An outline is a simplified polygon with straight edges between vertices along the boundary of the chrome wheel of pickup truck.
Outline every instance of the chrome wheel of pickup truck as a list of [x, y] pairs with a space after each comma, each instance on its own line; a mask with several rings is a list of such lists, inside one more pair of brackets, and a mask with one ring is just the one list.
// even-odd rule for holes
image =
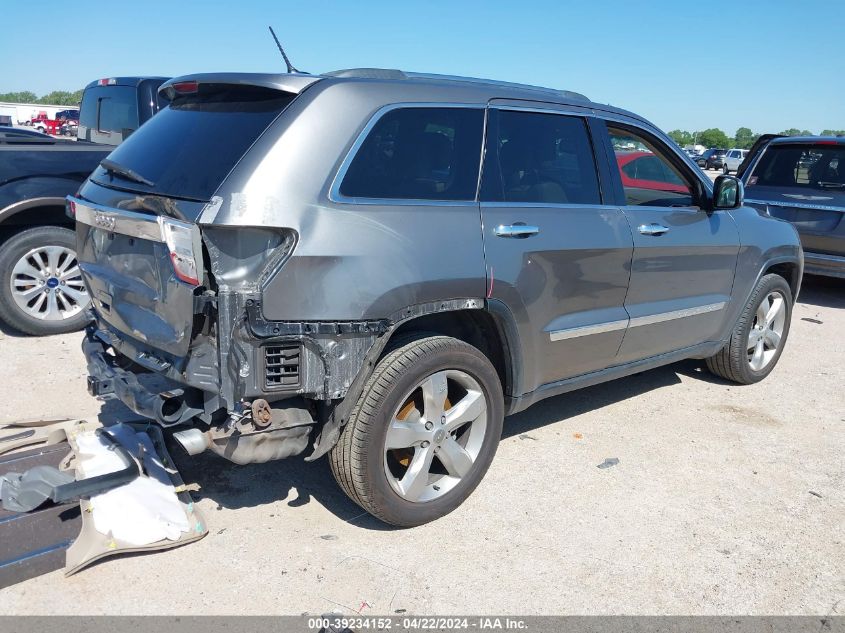
[[14, 266], [11, 277], [12, 295], [19, 308], [34, 318], [49, 321], [59, 321], [72, 317], [80, 312], [87, 304], [89, 299], [77, 263], [75, 251], [66, 247], [49, 245], [32, 249], [23, 255]]
[[79, 329], [85, 324], [85, 310], [90, 302], [77, 262], [75, 247], [75, 233], [63, 227], [45, 226], [27, 230], [14, 235], [0, 245], [0, 319], [21, 332], [38, 335], [62, 333]]

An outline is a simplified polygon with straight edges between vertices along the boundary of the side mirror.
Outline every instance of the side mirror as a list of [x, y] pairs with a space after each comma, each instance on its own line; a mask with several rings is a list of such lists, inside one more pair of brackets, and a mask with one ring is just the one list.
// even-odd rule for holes
[[742, 206], [744, 201], [744, 185], [738, 178], [727, 175], [721, 175], [716, 178], [714, 185], [713, 200], [713, 210], [729, 210], [738, 208]]

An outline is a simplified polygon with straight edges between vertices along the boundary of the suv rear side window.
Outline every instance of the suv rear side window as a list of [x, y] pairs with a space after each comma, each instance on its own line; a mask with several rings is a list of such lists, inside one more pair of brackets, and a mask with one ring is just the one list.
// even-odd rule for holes
[[770, 146], [761, 157], [748, 180], [748, 186], [802, 187], [826, 190], [845, 191], [845, 146], [834, 145], [822, 146], [785, 144]]
[[592, 147], [584, 120], [578, 117], [555, 114], [501, 110], [498, 114], [498, 136], [495, 148], [497, 166], [485, 171], [485, 177], [493, 182], [485, 182], [483, 198], [492, 201], [545, 203], [560, 204], [601, 204], [598, 180]]
[[351, 162], [340, 186], [340, 195], [351, 198], [442, 200], [475, 200], [480, 160], [484, 113], [481, 108], [452, 108], [406, 107], [392, 110], [383, 115], [370, 131]]
[[666, 154], [669, 150], [658, 145], [645, 137], [628, 130], [609, 126], [608, 129], [620, 174], [627, 204], [634, 206], [692, 206], [695, 196], [693, 187], [683, 174], [674, 166]]

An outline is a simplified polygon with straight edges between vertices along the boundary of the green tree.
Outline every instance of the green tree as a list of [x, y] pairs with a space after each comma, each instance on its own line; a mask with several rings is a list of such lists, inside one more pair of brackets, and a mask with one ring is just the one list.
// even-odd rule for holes
[[798, 136], [802, 135], [802, 131], [796, 128], [789, 128], [789, 129], [781, 131], [780, 134], [784, 136]]
[[731, 140], [721, 129], [715, 128], [709, 128], [697, 134], [699, 144], [709, 148], [714, 148], [725, 149], [730, 148]]
[[37, 101], [37, 96], [32, 91], [24, 91], [20, 92], [0, 93], [0, 101], [16, 103], [33, 103]]
[[743, 149], [747, 149], [750, 148], [760, 135], [753, 132], [750, 128], [744, 127], [737, 128], [735, 135], [735, 147]]
[[838, 130], [826, 129], [820, 132], [820, 136], [845, 136], [845, 130]]
[[693, 135], [689, 132], [675, 129], [667, 134], [671, 138], [681, 147], [692, 144], [694, 139]]
[[37, 99], [39, 103], [47, 104], [60, 105], [77, 106], [81, 100], [82, 90], [79, 90], [74, 92], [62, 91], [54, 91]]

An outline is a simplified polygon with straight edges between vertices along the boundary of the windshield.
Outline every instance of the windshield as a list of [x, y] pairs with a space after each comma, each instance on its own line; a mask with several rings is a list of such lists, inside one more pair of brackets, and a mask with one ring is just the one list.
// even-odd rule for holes
[[[92, 178], [101, 185], [118, 184], [121, 188], [155, 193], [196, 200], [208, 200], [249, 148], [276, 117], [295, 98], [292, 94], [253, 86], [201, 85], [198, 93], [177, 97], [109, 155], [110, 162], [124, 170], [97, 169]], [[145, 184], [125, 175], [133, 172], [154, 185]]]
[[748, 179], [747, 187], [763, 186], [845, 191], [845, 145], [814, 145], [784, 144], [773, 145], [766, 149]]

